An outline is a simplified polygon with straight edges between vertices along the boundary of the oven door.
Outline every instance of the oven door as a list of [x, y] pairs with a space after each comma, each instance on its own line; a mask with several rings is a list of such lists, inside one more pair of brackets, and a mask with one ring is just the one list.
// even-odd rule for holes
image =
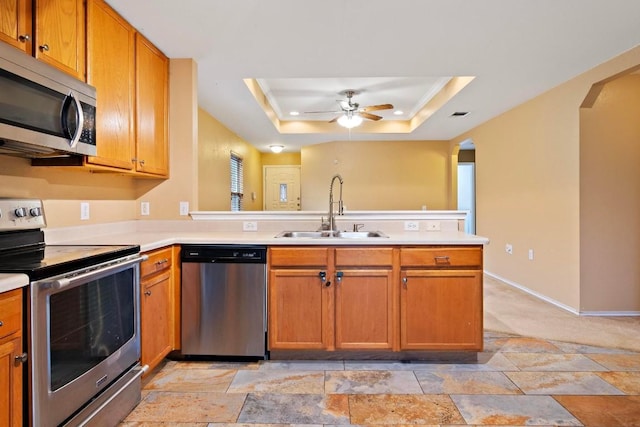
[[31, 283], [31, 360], [32, 426], [56, 426], [66, 420], [138, 362], [140, 355], [139, 298], [139, 264], [142, 258], [137, 255], [88, 269]]

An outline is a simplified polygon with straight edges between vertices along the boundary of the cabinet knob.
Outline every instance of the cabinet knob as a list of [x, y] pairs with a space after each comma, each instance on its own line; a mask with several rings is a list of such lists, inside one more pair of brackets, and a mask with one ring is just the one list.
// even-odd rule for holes
[[147, 296], [150, 296], [151, 295], [151, 291], [150, 290], [147, 290], [143, 293]]
[[144, 166], [145, 162], [144, 160], [140, 160], [139, 162], [141, 166]]
[[404, 288], [407, 289], [407, 284], [408, 280], [407, 277], [403, 277], [402, 280]]
[[26, 34], [21, 34], [23, 35], [19, 35], [18, 38], [19, 41], [25, 43], [29, 41], [30, 41], [30, 35]]
[[49, 51], [49, 48], [48, 44], [44, 44], [40, 46], [39, 45], [39, 49], [44, 52]]
[[336, 272], [336, 279], [337, 283], [341, 283], [343, 275], [343, 272], [339, 271], [340, 272]]
[[0, 327], [4, 326], [3, 325], [3, 321], [0, 320]]
[[19, 355], [15, 356], [15, 361], [16, 365], [22, 363], [26, 363], [28, 359], [28, 356], [26, 352]]

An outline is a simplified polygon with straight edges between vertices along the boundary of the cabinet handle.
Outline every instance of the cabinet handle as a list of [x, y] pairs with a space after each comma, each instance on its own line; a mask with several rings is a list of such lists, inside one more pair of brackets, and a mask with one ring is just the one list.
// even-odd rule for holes
[[336, 281], [338, 284], [341, 283], [343, 275], [343, 272], [339, 272], [341, 271], [337, 272], [336, 273]]
[[436, 264], [447, 264], [447, 266], [450, 262], [449, 261], [449, 256], [436, 256], [435, 255], [434, 260]]
[[137, 162], [137, 158], [132, 158], [131, 161], [132, 163], [136, 163]]
[[30, 35], [26, 34], [23, 34], [18, 36], [19, 41], [25, 43], [29, 41], [30, 41]]
[[49, 51], [49, 47], [48, 44], [44, 44], [44, 45], [39, 46], [40, 50], [43, 52]]
[[149, 296], [152, 294], [150, 290], [146, 290], [144, 293], [144, 295]]
[[165, 259], [160, 260], [155, 263], [158, 266], [162, 265], [168, 262], [169, 260], [165, 258]]
[[19, 355], [15, 356], [15, 364], [17, 365], [22, 363], [26, 363], [28, 359], [28, 356], [26, 352]]
[[144, 166], [145, 162], [145, 160], [140, 160], [139, 162], [141, 166]]
[[402, 278], [403, 286], [406, 290], [407, 288], [407, 284], [408, 280], [407, 277], [404, 277]]

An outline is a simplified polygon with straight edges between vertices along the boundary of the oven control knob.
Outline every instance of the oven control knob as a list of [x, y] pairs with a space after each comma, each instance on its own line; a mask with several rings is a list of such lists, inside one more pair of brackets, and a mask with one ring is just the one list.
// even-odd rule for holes
[[37, 217], [42, 215], [42, 211], [40, 207], [32, 207], [29, 212], [32, 217]]
[[20, 218], [28, 216], [27, 215], [27, 208], [21, 207], [23, 208], [16, 208], [14, 212], [16, 216]]

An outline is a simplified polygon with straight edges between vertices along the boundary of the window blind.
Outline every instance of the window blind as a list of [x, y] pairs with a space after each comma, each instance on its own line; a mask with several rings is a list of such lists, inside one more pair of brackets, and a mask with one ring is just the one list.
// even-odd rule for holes
[[242, 211], [243, 189], [243, 161], [240, 156], [232, 152], [230, 158], [231, 192], [231, 211]]

